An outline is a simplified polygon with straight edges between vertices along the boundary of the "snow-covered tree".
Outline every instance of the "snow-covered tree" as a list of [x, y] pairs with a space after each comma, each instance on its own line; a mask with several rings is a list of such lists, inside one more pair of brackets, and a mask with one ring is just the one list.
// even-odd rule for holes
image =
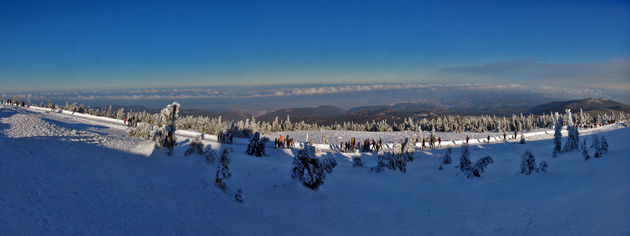
[[485, 171], [485, 169], [489, 164], [493, 163], [493, 160], [491, 156], [486, 156], [476, 161], [471, 170], [470, 171], [466, 171], [466, 176], [470, 178], [471, 176], [469, 173], [472, 173], [472, 176], [476, 177], [481, 177], [481, 173], [482, 175]]
[[189, 148], [185, 151], [185, 156], [188, 156], [194, 153], [196, 153], [200, 155], [202, 155], [204, 150], [203, 151], [203, 146], [204, 146], [199, 136], [196, 136], [190, 144]]
[[578, 128], [572, 125], [567, 125], [568, 134], [568, 138], [563, 150], [565, 152], [569, 152], [578, 149], [580, 143], [579, 142], [579, 133]]
[[553, 157], [557, 157], [558, 153], [561, 152], [561, 140], [562, 136], [561, 132], [563, 124], [563, 120], [561, 116], [559, 116], [556, 112], [556, 121], [554, 125], [554, 142], [553, 140], [554, 148], [552, 154]]
[[216, 152], [212, 149], [211, 145], [207, 145], [203, 153], [203, 156], [205, 160], [208, 165], [214, 165], [215, 160], [217, 157]]
[[[180, 103], [175, 102], [162, 109], [160, 114], [159, 123], [162, 127], [158, 129], [156, 133], [157, 141], [162, 143], [158, 147], [166, 148], [168, 150], [167, 154], [172, 155], [174, 151], [174, 147], [176, 144], [175, 131], [176, 133], [176, 121], [178, 117], [180, 107]], [[111, 111], [111, 105], [110, 108]]]
[[131, 137], [139, 138], [143, 139], [147, 139], [147, 140], [151, 139], [152, 132], [151, 125], [144, 123], [140, 123], [137, 127], [131, 128], [128, 132], [128, 136]]
[[227, 184], [224, 182], [231, 177], [231, 174], [229, 170], [229, 165], [230, 161], [229, 152], [227, 149], [224, 149], [218, 163], [217, 170], [215, 177], [215, 186], [216, 186], [220, 189], [225, 192], [228, 188]]
[[521, 165], [521, 174], [529, 175], [530, 174], [535, 171], [536, 167], [535, 159], [533, 154], [531, 151], [527, 150], [526, 150], [524, 154], [521, 157], [522, 160]]
[[361, 157], [362, 156], [357, 156], [352, 158], [352, 167], [363, 167], [364, 165], [364, 163]]
[[537, 169], [536, 168], [536, 172], [545, 172], [546, 174], [547, 170], [548, 166], [549, 166], [547, 162], [545, 161], [541, 161]]
[[588, 148], [586, 147], [587, 143], [586, 138], [584, 138], [581, 146], [582, 154], [583, 158], [586, 160], [587, 160], [591, 157], [590, 156], [588, 152]]
[[260, 133], [256, 132], [250, 140], [250, 141], [246, 150], [247, 154], [256, 156], [261, 157], [265, 155], [266, 155], [265, 148], [265, 143], [270, 140], [266, 137], [260, 138]]
[[292, 179], [299, 181], [304, 185], [314, 190], [318, 189], [319, 186], [323, 184], [327, 173], [330, 174], [338, 163], [332, 158], [317, 158], [315, 155], [315, 146], [307, 145], [301, 150], [300, 150], [293, 160], [293, 164]]
[[458, 166], [461, 171], [464, 171], [471, 168], [472, 163], [470, 159], [470, 153], [468, 145], [464, 144], [461, 148], [461, 153], [460, 162], [459, 166]]
[[521, 144], [525, 144], [526, 143], [525, 139], [524, 134], [521, 134], [521, 138], [519, 143]]
[[447, 146], [447, 148], [443, 158], [443, 164], [451, 164], [452, 162], [452, 148], [449, 146]]
[[600, 135], [602, 136], [599, 136], [599, 149], [598, 149], [600, 154], [606, 154], [608, 150], [608, 144], [605, 136], [604, 135]]
[[320, 130], [321, 136], [321, 143], [324, 144], [329, 144], [328, 138], [323, 131], [324, 130]]

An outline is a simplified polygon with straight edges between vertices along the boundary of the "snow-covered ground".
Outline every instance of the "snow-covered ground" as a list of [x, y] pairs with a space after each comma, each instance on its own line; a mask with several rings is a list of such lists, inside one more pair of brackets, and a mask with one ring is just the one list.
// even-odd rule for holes
[[[268, 156], [260, 158], [245, 155], [247, 140], [239, 139], [232, 145], [217, 144], [214, 137], [206, 137], [204, 143], [213, 147], [219, 153], [224, 148], [232, 148], [230, 168], [233, 177], [227, 180], [229, 191], [225, 193], [214, 187], [215, 165], [208, 165], [198, 156], [183, 156], [189, 140], [197, 134], [180, 130], [175, 155], [168, 156], [147, 141], [126, 137], [126, 127], [116, 120], [55, 112], [37, 108], [0, 107], [0, 235], [88, 234], [109, 235], [178, 235], [191, 234], [216, 235], [524, 235], [630, 235], [630, 219], [630, 130], [619, 124], [581, 131], [581, 138], [591, 139], [591, 134], [606, 135], [610, 147], [608, 153], [598, 159], [583, 160], [580, 152], [563, 153], [557, 158], [551, 158], [552, 134], [530, 133], [526, 144], [506, 143], [476, 144], [470, 147], [473, 161], [490, 154], [494, 159], [481, 178], [467, 179], [451, 164], [438, 171], [444, 149], [417, 151], [415, 160], [408, 165], [406, 174], [390, 170], [380, 173], [371, 172], [368, 168], [376, 165], [376, 155], [369, 153], [360, 154], [366, 162], [366, 168], [353, 168], [347, 154], [334, 153], [323, 148], [321, 155], [335, 157], [339, 164], [318, 191], [312, 191], [291, 179], [292, 158], [298, 151], [268, 149]], [[549, 163], [548, 173], [534, 173], [526, 177], [520, 174], [520, 157], [525, 150], [532, 150], [538, 162], [545, 160]], [[330, 139], [340, 137], [379, 138], [392, 142], [404, 136], [400, 133], [362, 133], [326, 131]], [[462, 140], [462, 134], [441, 134], [444, 140]], [[243, 192], [244, 203], [236, 203], [233, 193], [240, 188]], [[453, 162], [458, 163], [460, 148], [453, 148]], [[319, 141], [319, 131], [308, 133], [311, 140]], [[289, 134], [299, 140], [307, 132], [294, 132]], [[473, 137], [485, 137], [489, 134], [467, 134]]]

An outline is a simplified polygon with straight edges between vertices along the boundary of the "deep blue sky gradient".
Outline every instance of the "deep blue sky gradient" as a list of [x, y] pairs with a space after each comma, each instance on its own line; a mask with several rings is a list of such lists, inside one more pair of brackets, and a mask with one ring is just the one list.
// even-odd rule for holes
[[[12, 1], [1, 0], [0, 5], [0, 81], [3, 89], [94, 88], [107, 87], [147, 87], [305, 83], [385, 82], [406, 81], [437, 81], [528, 82], [517, 77], [511, 78], [503, 73], [498, 77], [469, 73], [447, 73], [443, 68], [478, 65], [515, 60], [529, 60], [553, 64], [603, 63], [605, 68], [608, 60], [630, 59], [630, 3], [626, 1], [322, 1], [127, 1]], [[627, 84], [626, 70], [621, 70], [622, 75], [614, 75], [609, 84]], [[579, 83], [597, 82], [598, 76], [590, 74]]]

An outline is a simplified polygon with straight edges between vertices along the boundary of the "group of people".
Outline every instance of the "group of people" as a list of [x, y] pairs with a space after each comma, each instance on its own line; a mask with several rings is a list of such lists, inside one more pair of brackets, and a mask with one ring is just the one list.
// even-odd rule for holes
[[123, 119], [123, 123], [129, 127], [136, 127], [137, 125], [138, 119], [137, 119], [133, 117], [129, 118], [130, 119], [125, 118]]
[[281, 135], [277, 138], [275, 138], [274, 142], [274, 146], [276, 149], [283, 148], [294, 148], [294, 143], [293, 138], [290, 138], [288, 134], [284, 140], [282, 135]]
[[232, 144], [233, 140], [233, 136], [230, 132], [226, 133], [222, 132], [217, 135], [218, 142], [226, 144]]
[[421, 144], [422, 149], [430, 148], [441, 147], [441, 143], [442, 141], [441, 137], [436, 137], [432, 135], [433, 136], [431, 136], [427, 138], [422, 137], [421, 140]]
[[[7, 99], [6, 102], [6, 104], [18, 106], [20, 106], [20, 105], [19, 101], [15, 100], [17, 101], [13, 101], [12, 99]], [[26, 105], [25, 101], [22, 101], [21, 104], [22, 107], [25, 107]]]
[[382, 139], [378, 138], [380, 139], [377, 141], [373, 139], [371, 141], [369, 138], [364, 140], [362, 145], [360, 141], [353, 137], [348, 141], [344, 142], [342, 141], [339, 146], [339, 149], [343, 152], [355, 152], [353, 151], [358, 150], [361, 152], [372, 152], [370, 151], [378, 152], [383, 149], [382, 148]]

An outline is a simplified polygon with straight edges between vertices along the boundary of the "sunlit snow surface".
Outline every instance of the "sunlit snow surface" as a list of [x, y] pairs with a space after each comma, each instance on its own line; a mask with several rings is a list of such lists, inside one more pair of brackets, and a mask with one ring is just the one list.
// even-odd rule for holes
[[[333, 156], [339, 164], [318, 191], [313, 191], [290, 179], [292, 157], [297, 150], [268, 150], [268, 156], [260, 158], [245, 155], [247, 140], [237, 138], [234, 145], [219, 145], [214, 137], [206, 135], [204, 143], [211, 146], [219, 153], [225, 147], [232, 148], [230, 168], [233, 177], [226, 181], [230, 189], [226, 194], [214, 187], [215, 166], [206, 164], [199, 156], [183, 156], [188, 141], [195, 136], [194, 132], [180, 131], [175, 155], [169, 156], [154, 148], [150, 142], [126, 137], [126, 128], [117, 120], [34, 108], [0, 107], [0, 235], [47, 235], [51, 234], [108, 235], [348, 235], [629, 235], [630, 229], [630, 130], [621, 125], [612, 125], [590, 130], [581, 130], [582, 138], [591, 139], [593, 133], [606, 136], [610, 146], [608, 153], [599, 159], [583, 160], [580, 152], [565, 153], [556, 158], [551, 158], [552, 134], [530, 133], [526, 144], [496, 142], [491, 144], [475, 144], [470, 148], [473, 161], [490, 154], [494, 160], [480, 179], [468, 179], [452, 164], [438, 170], [444, 149], [416, 151], [416, 159], [408, 165], [407, 174], [388, 170], [379, 174], [368, 170], [376, 164], [374, 153], [360, 154], [366, 162], [365, 168], [352, 168], [348, 154], [341, 154], [322, 148], [320, 155]], [[525, 150], [532, 150], [538, 162], [545, 160], [549, 163], [548, 173], [534, 173], [526, 177], [520, 174], [520, 157]], [[382, 138], [388, 142], [412, 135], [411, 132], [378, 133], [325, 131], [329, 138]], [[465, 136], [485, 138], [488, 134], [440, 134], [444, 140], [462, 140]], [[234, 194], [239, 187], [243, 192], [244, 204], [234, 202]], [[300, 141], [305, 140], [306, 132], [292, 132], [288, 134]], [[320, 131], [309, 132], [309, 138], [318, 144]], [[453, 161], [458, 164], [460, 149], [454, 143]]]

